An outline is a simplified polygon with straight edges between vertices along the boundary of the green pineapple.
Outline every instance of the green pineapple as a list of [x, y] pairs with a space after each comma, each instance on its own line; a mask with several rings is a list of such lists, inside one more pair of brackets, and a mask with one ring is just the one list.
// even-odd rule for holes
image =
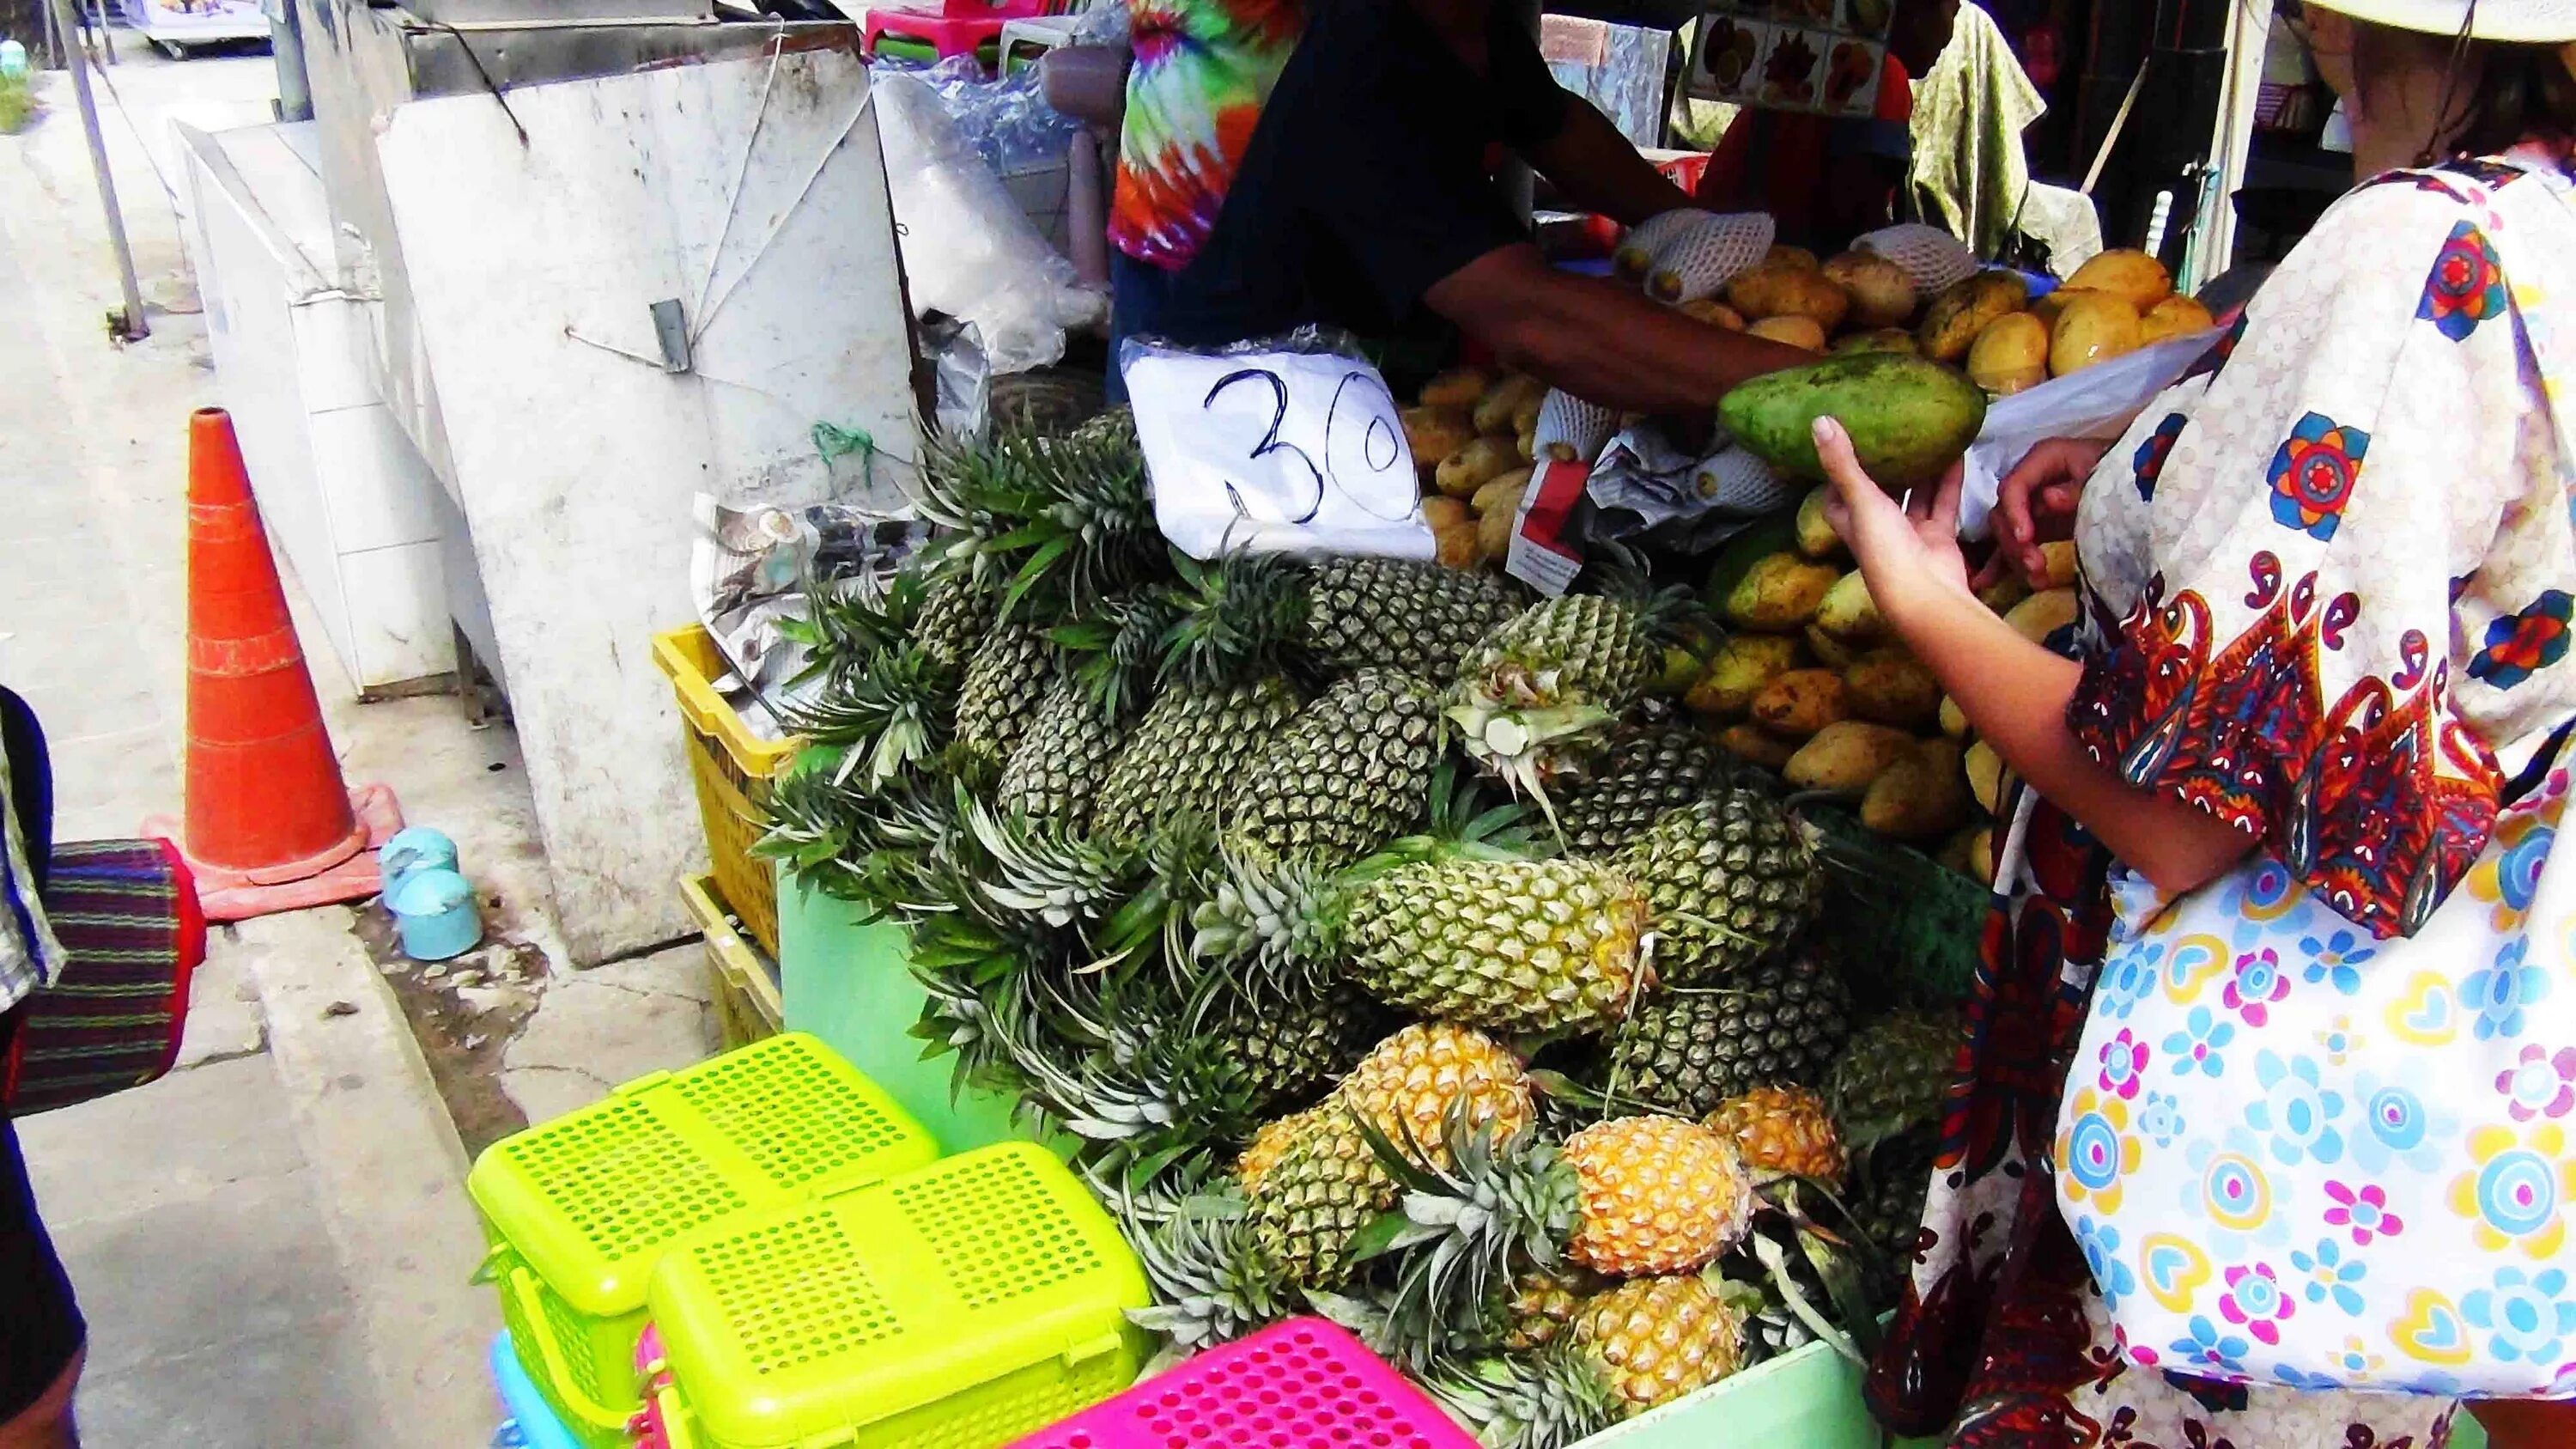
[[1001, 774], [996, 797], [1002, 808], [1073, 835], [1087, 832], [1091, 806], [1119, 743], [1118, 729], [1106, 710], [1078, 683], [1063, 680], [1052, 687]]
[[1960, 1028], [1955, 1014], [1898, 1012], [1872, 1022], [1851, 1037], [1825, 1086], [1827, 1101], [1856, 1156], [1882, 1141], [1913, 1131], [1938, 1128], [1960, 1048]]
[[926, 448], [916, 493], [917, 512], [939, 531], [940, 568], [954, 570], [1001, 600], [998, 617], [1023, 617], [1047, 623], [1088, 616], [1106, 600], [1167, 576], [1169, 554], [1157, 527], [1141, 452], [1131, 428], [1085, 426], [1069, 436], [1051, 437], [1004, 431], [982, 440], [944, 439]]
[[943, 670], [955, 671], [966, 666], [985, 641], [994, 624], [1000, 601], [995, 591], [976, 582], [966, 570], [940, 569], [929, 577], [928, 586], [910, 637], [926, 658]]
[[1332, 870], [1353, 862], [1396, 839], [1425, 813], [1442, 743], [1435, 691], [1415, 677], [1392, 670], [1362, 670], [1334, 683], [1293, 717], [1266, 750], [1252, 760], [1230, 801], [1225, 826], [1229, 845], [1260, 863], [1296, 863]]
[[1898, 1286], [1892, 1279], [1910, 1269], [1937, 1158], [1937, 1132], [1923, 1127], [1880, 1143], [1865, 1165], [1849, 1201], [1854, 1228], [1887, 1259], [1884, 1269], [1890, 1280], [1879, 1285], [1882, 1298], [1892, 1301]]
[[1843, 982], [1831, 969], [1805, 956], [1789, 955], [1758, 963], [1717, 986], [1671, 990], [1642, 1002], [1609, 1040], [1602, 1086], [1616, 1101], [1640, 1103], [1698, 1120], [1757, 1087], [1818, 1084], [1832, 1068], [1850, 1030], [1850, 1002]]
[[1640, 700], [1661, 661], [1646, 608], [1608, 597], [1584, 595], [1550, 599], [1532, 606], [1494, 631], [1469, 657], [1458, 677], [1448, 717], [1460, 727], [1468, 754], [1488, 773], [1547, 802], [1551, 787], [1575, 775], [1611, 725]]
[[953, 733], [957, 747], [993, 769], [1006, 764], [1058, 678], [1055, 656], [1040, 632], [1015, 621], [993, 628], [970, 653], [956, 702]]
[[1424, 562], [1367, 557], [1332, 557], [1308, 562], [1277, 554], [1245, 554], [1205, 563], [1173, 561], [1186, 587], [1181, 616], [1169, 639], [1168, 674], [1203, 681], [1237, 678], [1292, 663], [1327, 676], [1365, 669], [1395, 669], [1445, 683], [1470, 651], [1525, 604], [1526, 594], [1510, 580]]
[[1256, 988], [1230, 997], [1205, 1029], [1209, 1048], [1238, 1072], [1249, 1111], [1265, 1113], [1308, 1100], [1350, 1070], [1386, 1031], [1386, 1017], [1376, 1004], [1349, 986]]
[[1136, 839], [1165, 821], [1188, 815], [1212, 819], [1242, 776], [1243, 762], [1273, 741], [1299, 709], [1297, 694], [1284, 678], [1273, 676], [1230, 687], [1180, 686], [1166, 689], [1138, 721], [1101, 786], [1094, 813], [1094, 832], [1111, 839]]
[[1668, 986], [1687, 986], [1720, 979], [1786, 944], [1816, 913], [1825, 881], [1808, 829], [1774, 800], [1751, 790], [1734, 789], [1668, 812], [1613, 861], [1647, 890], [1661, 938], [1656, 970]]
[[1618, 1020], [1652, 979], [1641, 954], [1645, 909], [1638, 887], [1602, 865], [1572, 860], [1497, 861], [1429, 860], [1395, 868], [1365, 883], [1349, 902], [1345, 939], [1351, 976], [1381, 1000], [1416, 1013], [1509, 1033], [1596, 1028]]
[[1556, 812], [1567, 848], [1577, 855], [1601, 855], [1634, 842], [1667, 810], [1691, 803], [1716, 792], [1735, 777], [1729, 756], [1708, 736], [1688, 726], [1654, 725], [1623, 731], [1609, 740], [1582, 779], [1557, 795]]

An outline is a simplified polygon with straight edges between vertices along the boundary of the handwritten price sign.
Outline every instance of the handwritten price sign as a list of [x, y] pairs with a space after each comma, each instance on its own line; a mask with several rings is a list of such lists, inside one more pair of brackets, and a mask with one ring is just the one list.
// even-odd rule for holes
[[1368, 554], [1423, 559], [1435, 556], [1435, 540], [1420, 510], [1415, 467], [1390, 390], [1368, 362], [1337, 352], [1289, 350], [1208, 354], [1132, 345], [1123, 366], [1162, 532], [1180, 550], [1202, 560], [1231, 549], [1309, 554]]

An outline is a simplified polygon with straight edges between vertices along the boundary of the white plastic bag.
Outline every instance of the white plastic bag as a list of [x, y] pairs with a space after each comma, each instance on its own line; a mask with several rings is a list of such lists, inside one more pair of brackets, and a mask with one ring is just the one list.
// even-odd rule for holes
[[1047, 244], [948, 114], [936, 90], [918, 77], [880, 71], [871, 82], [909, 292], [917, 314], [935, 311], [975, 324], [995, 375], [1015, 373], [1061, 360], [1067, 327], [1096, 325], [1105, 315], [1105, 297], [1080, 283], [1070, 263]]
[[1996, 401], [1987, 412], [1982, 429], [1966, 455], [1959, 521], [1961, 537], [1975, 539], [1986, 536], [1988, 516], [1998, 498], [2000, 479], [2038, 443], [2056, 437], [2115, 440], [2156, 396], [2172, 385], [2218, 338], [2216, 330], [2171, 338]]

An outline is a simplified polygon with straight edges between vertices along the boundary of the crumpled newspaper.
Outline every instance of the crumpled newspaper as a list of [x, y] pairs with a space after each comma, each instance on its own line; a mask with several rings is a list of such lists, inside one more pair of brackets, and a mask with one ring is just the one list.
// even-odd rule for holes
[[1806, 490], [1795, 481], [1777, 478], [1767, 466], [1720, 435], [1714, 452], [1703, 453], [1683, 447], [1652, 419], [1636, 423], [1615, 434], [1594, 463], [1586, 491], [1594, 510], [1590, 536], [1696, 553], [1712, 550], [1765, 515], [1796, 503]]
[[811, 691], [797, 682], [809, 662], [806, 649], [784, 634], [780, 624], [807, 614], [806, 581], [888, 575], [930, 536], [927, 523], [837, 503], [787, 507], [734, 508], [703, 492], [695, 497], [690, 583], [697, 614], [734, 670], [733, 677], [712, 681], [755, 730], [774, 739], [788, 732], [777, 722]]

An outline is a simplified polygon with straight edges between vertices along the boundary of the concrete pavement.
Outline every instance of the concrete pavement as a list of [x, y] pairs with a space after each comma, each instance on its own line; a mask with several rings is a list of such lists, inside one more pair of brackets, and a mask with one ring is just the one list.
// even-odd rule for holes
[[[488, 1291], [467, 1284], [482, 1242], [460, 1184], [469, 1151], [517, 1125], [592, 1100], [617, 1080], [696, 1059], [714, 1045], [695, 943], [585, 973], [562, 967], [519, 759], [507, 726], [470, 730], [446, 697], [360, 704], [287, 580], [347, 778], [393, 784], [412, 819], [454, 834], [487, 905], [488, 947], [447, 967], [424, 969], [385, 950], [382, 923], [368, 908], [315, 910], [219, 930], [197, 983], [182, 1068], [157, 1085], [21, 1123], [36, 1186], [93, 1326], [93, 1348], [79, 1410], [91, 1449], [183, 1442], [213, 1449], [395, 1445], [458, 1449], [483, 1443], [496, 1416], [479, 1359], [495, 1323]], [[99, 320], [118, 292], [66, 79], [42, 77], [50, 114], [0, 147], [0, 456], [0, 679], [29, 696], [54, 739], [63, 838], [130, 836], [145, 817], [177, 813], [183, 708], [185, 415], [221, 399], [165, 179], [179, 179], [166, 129], [173, 118], [210, 129], [265, 121], [274, 78], [265, 55], [170, 63], [123, 36], [105, 128], [154, 330], [149, 340], [113, 348]]]

